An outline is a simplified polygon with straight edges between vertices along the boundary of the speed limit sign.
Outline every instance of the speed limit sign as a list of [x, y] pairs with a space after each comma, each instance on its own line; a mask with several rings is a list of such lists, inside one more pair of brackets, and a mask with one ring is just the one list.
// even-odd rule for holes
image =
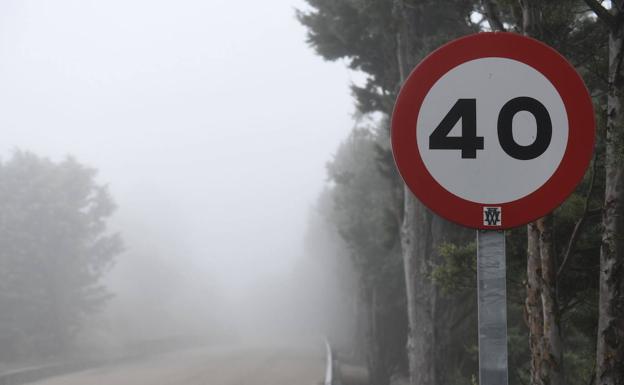
[[392, 119], [392, 147], [398, 169], [409, 188], [429, 208], [443, 217], [467, 227], [493, 230], [510, 228], [531, 222], [556, 208], [575, 188], [583, 176], [592, 156], [595, 126], [592, 102], [584, 83], [572, 66], [556, 51], [536, 40], [512, 33], [481, 33], [453, 41], [430, 54], [409, 76], [399, 94]]

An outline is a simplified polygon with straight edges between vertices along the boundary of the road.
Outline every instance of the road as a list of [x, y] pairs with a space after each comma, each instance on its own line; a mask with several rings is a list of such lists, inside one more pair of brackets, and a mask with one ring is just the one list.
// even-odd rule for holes
[[317, 385], [322, 381], [324, 373], [324, 353], [321, 342], [316, 341], [291, 346], [284, 345], [278, 346], [229, 346], [200, 348], [165, 354], [112, 366], [107, 366], [39, 381], [31, 384], [45, 385], [197, 385]]

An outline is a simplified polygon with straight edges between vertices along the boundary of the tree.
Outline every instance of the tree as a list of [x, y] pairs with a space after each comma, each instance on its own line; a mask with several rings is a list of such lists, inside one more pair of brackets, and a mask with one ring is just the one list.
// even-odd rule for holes
[[7, 161], [0, 163], [0, 278], [0, 330], [1, 350], [4, 357], [13, 358], [20, 354], [29, 354], [34, 352], [53, 353], [63, 351], [79, 329], [85, 316], [95, 311], [109, 298], [109, 294], [99, 281], [122, 248], [119, 234], [106, 234], [106, 220], [116, 209], [105, 187], [95, 182], [95, 171], [80, 164], [72, 158], [57, 163], [30, 153], [18, 151]]
[[[606, 70], [606, 28], [593, 17], [582, 0], [551, 1], [517, 0], [428, 1], [394, 0], [308, 0], [313, 10], [298, 16], [309, 29], [309, 41], [319, 54], [330, 60], [346, 58], [352, 68], [363, 71], [369, 75], [367, 86], [353, 89], [360, 112], [379, 111], [388, 117], [400, 84], [407, 74], [424, 56], [443, 43], [456, 37], [480, 30], [495, 29], [529, 34], [551, 45], [571, 61], [584, 78], [598, 107], [607, 103], [605, 93], [608, 87], [604, 74]], [[508, 263], [510, 362], [510, 383], [550, 384], [555, 383], [583, 384], [591, 377], [595, 334], [598, 262], [601, 231], [597, 220], [601, 205], [597, 197], [604, 188], [603, 161], [605, 142], [599, 134], [595, 162], [578, 189], [553, 216], [547, 217], [527, 228], [510, 231], [507, 237]], [[457, 322], [471, 323], [473, 318], [452, 312], [457, 309], [468, 310], [463, 306], [469, 297], [447, 289], [451, 278], [460, 281], [459, 274], [471, 274], [470, 267], [447, 258], [448, 242], [461, 251], [472, 236], [432, 214], [405, 189], [403, 199], [397, 198], [400, 226], [410, 330], [408, 348], [411, 384], [470, 383], [466, 375], [474, 368], [473, 331], [463, 330], [449, 337]], [[460, 378], [450, 376], [449, 366], [462, 367]], [[452, 346], [466, 346], [452, 358]], [[531, 344], [527, 343], [531, 328]]]
[[[368, 73], [368, 80], [366, 86], [353, 88], [358, 108], [363, 113], [379, 111], [389, 117], [395, 96], [408, 71], [433, 48], [454, 38], [477, 30], [477, 26], [470, 22], [470, 16], [473, 6], [472, 2], [452, 0], [441, 1], [408, 2], [390, 0], [338, 1], [308, 0], [314, 11], [298, 14], [300, 21], [309, 28], [308, 40], [317, 52], [329, 60], [348, 58], [350, 67]], [[438, 322], [443, 330], [443, 323], [453, 321], [442, 318], [449, 301], [437, 297], [437, 290], [430, 279], [432, 262], [439, 258], [436, 249], [442, 242], [451, 240], [448, 235], [466, 236], [459, 228], [433, 215], [413, 197], [400, 181], [396, 186], [403, 192], [396, 197], [397, 217], [401, 223], [400, 237], [407, 292], [407, 305], [410, 334], [407, 351], [409, 359], [410, 375], [413, 384], [436, 383], [435, 378], [442, 384], [448, 372], [444, 367], [435, 365], [436, 357], [443, 357], [449, 344], [449, 335], [434, 330], [433, 323]], [[389, 152], [385, 161], [392, 162]]]
[[[444, 328], [443, 319], [439, 317], [441, 309], [452, 305], [440, 296], [437, 289], [431, 280], [432, 268], [441, 258], [438, 252], [439, 247], [446, 242], [464, 242], [468, 234], [465, 230], [433, 214], [404, 186], [404, 205], [401, 238], [403, 260], [405, 265], [408, 314], [410, 332], [407, 347], [410, 369], [410, 380], [412, 385], [443, 384], [448, 371], [439, 365], [442, 354], [450, 341], [437, 331]], [[477, 27], [471, 23], [469, 17], [474, 5], [467, 1], [445, 1], [443, 5], [439, 2], [425, 1], [416, 4], [395, 0], [393, 3], [399, 27], [397, 35], [397, 63], [400, 69], [400, 82], [405, 81], [407, 73], [435, 47], [462, 35], [477, 31]]]
[[348, 247], [358, 279], [361, 312], [364, 316], [361, 325], [362, 337], [366, 342], [366, 356], [372, 383], [387, 384], [392, 374], [405, 368], [403, 346], [406, 330], [405, 297], [402, 264], [399, 248], [396, 196], [400, 190], [394, 189], [394, 183], [388, 183], [387, 178], [398, 178], [393, 166], [382, 168], [378, 157], [388, 150], [387, 140], [370, 129], [358, 128], [352, 132], [348, 139], [340, 146], [333, 160], [328, 166], [328, 173], [333, 186], [330, 192], [334, 205], [329, 217]]
[[624, 2], [620, 0], [611, 2], [610, 10], [606, 8], [598, 0], [585, 0], [587, 4], [607, 27], [609, 52], [608, 57], [608, 93], [606, 110], [607, 118], [606, 126], [605, 185], [605, 193], [602, 223], [603, 227], [602, 242], [600, 254], [599, 313], [596, 372], [596, 384], [603, 385], [624, 384], [624, 235], [624, 171], [624, 77]]

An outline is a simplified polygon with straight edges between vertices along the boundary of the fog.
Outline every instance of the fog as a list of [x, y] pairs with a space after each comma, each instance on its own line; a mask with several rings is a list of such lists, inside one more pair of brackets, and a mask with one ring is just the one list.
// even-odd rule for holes
[[325, 165], [353, 125], [353, 104], [348, 86], [358, 78], [341, 63], [326, 63], [305, 44], [305, 29], [295, 20], [295, 9], [305, 7], [301, 0], [252, 1], [72, 0], [42, 1], [10, 0], [0, 2], [0, 152], [5, 160], [18, 148], [59, 162], [69, 153], [79, 162], [98, 170], [97, 183], [106, 184], [118, 208], [108, 224], [109, 231], [122, 234], [125, 249], [103, 280], [114, 296], [86, 325], [88, 343], [114, 343], [115, 339], [146, 339], [203, 333], [214, 338], [246, 338], [251, 332], [322, 331], [331, 318], [317, 312], [332, 286], [325, 282], [321, 296], [314, 287], [326, 273], [308, 258], [336, 245], [321, 245], [305, 236], [314, 225], [318, 198], [327, 180]]
[[[622, 161], [612, 129], [624, 126], [615, 79], [624, 73], [610, 58], [621, 57], [622, 46], [617, 44], [624, 12], [607, 1], [566, 2], [440, 1], [274, 0], [1, 0], [0, 11], [0, 384], [69, 385], [234, 385], [336, 385], [474, 384], [481, 374], [508, 379], [510, 385], [545, 382], [575, 385], [619, 380], [624, 374], [613, 365], [624, 353], [609, 337], [624, 334], [616, 316], [621, 315], [622, 283], [611, 268], [624, 249], [617, 239]], [[507, 115], [513, 143], [493, 146], [503, 159], [488, 165], [490, 180], [466, 197], [477, 203], [505, 168], [527, 161], [500, 146], [543, 147], [583, 155], [551, 169], [570, 174], [565, 186], [550, 189], [554, 176], [539, 186], [517, 180], [526, 198], [563, 203], [552, 212], [526, 226], [505, 230], [505, 251], [497, 255], [507, 273], [496, 277], [498, 319], [507, 321], [491, 326], [479, 314], [483, 272], [474, 230], [447, 221], [448, 211], [428, 210], [421, 191], [462, 190], [466, 177], [439, 181], [435, 173], [454, 176], [468, 149], [474, 154], [492, 127], [475, 127], [474, 113], [455, 109], [463, 99], [490, 110], [500, 82], [473, 82], [450, 74], [474, 62], [466, 49], [507, 62], [500, 75], [517, 65], [536, 79], [513, 78], [524, 90], [505, 88], [505, 100], [530, 100]], [[425, 163], [416, 174], [395, 167], [393, 147], [407, 145], [408, 158]], [[494, 356], [489, 347], [507, 337], [507, 355], [493, 371], [481, 358]], [[411, 191], [402, 174], [438, 186]], [[410, 128], [391, 118], [394, 106], [418, 125]], [[548, 144], [523, 140], [543, 130]], [[420, 140], [400, 144], [404, 127]], [[569, 90], [582, 90], [570, 103]], [[442, 132], [452, 119], [454, 132]], [[428, 69], [448, 69], [446, 76]], [[432, 109], [429, 100], [443, 100]]]

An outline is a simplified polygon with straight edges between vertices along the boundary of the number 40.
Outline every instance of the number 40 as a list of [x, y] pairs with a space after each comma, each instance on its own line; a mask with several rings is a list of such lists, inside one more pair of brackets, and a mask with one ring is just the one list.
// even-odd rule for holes
[[[537, 158], [547, 150], [550, 144], [552, 136], [552, 124], [549, 113], [542, 103], [530, 97], [517, 97], [507, 102], [502, 108], [498, 116], [497, 129], [499, 142], [503, 150], [510, 156], [519, 160], [529, 160]], [[461, 150], [461, 157], [465, 159], [476, 159], [477, 150], [484, 150], [484, 137], [477, 136], [476, 99], [459, 99], [431, 134], [429, 138], [429, 149], [436, 150]], [[537, 132], [534, 142], [528, 145], [517, 144], [513, 136], [513, 119], [516, 114], [522, 111], [530, 112], [536, 120]], [[455, 125], [461, 118], [461, 136], [448, 136]]]

